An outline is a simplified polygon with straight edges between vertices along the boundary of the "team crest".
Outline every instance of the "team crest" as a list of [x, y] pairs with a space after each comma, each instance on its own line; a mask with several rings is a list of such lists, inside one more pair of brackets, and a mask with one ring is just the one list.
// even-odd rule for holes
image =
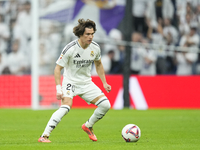
[[68, 92], [65, 94], [70, 95], [70, 91], [66, 91]]
[[94, 57], [94, 53], [95, 52], [91, 51], [90, 56], [93, 57]]

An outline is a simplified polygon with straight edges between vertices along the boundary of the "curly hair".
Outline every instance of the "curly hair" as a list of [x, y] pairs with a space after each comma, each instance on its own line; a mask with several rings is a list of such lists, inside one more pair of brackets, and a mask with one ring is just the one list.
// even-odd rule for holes
[[73, 32], [76, 36], [80, 38], [80, 36], [84, 34], [85, 30], [85, 28], [91, 28], [89, 29], [93, 28], [94, 32], [96, 32], [96, 25], [94, 21], [87, 19], [86, 21], [83, 19], [79, 19], [78, 22], [79, 24], [73, 28]]

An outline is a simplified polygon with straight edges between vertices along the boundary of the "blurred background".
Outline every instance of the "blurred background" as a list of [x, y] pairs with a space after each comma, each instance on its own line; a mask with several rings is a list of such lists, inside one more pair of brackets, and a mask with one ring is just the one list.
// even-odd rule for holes
[[[65, 45], [77, 38], [73, 34], [73, 27], [76, 25], [79, 18], [90, 19], [96, 22], [97, 27], [97, 31], [94, 36], [94, 40], [100, 45], [102, 54], [102, 60], [107, 78], [108, 83], [112, 83], [113, 91], [108, 96], [114, 109], [121, 109], [125, 107], [132, 107], [137, 109], [160, 108], [200, 108], [198, 92], [200, 80], [199, 76], [200, 72], [199, 38], [200, 30], [200, 0], [0, 0], [0, 108], [20, 107], [33, 108], [33, 109], [58, 107], [61, 103], [55, 99], [55, 86], [53, 74], [55, 63]], [[80, 102], [80, 98], [74, 99], [74, 107], [95, 107], [93, 106], [87, 106], [84, 102]], [[91, 73], [96, 84], [101, 85], [93, 66]]]

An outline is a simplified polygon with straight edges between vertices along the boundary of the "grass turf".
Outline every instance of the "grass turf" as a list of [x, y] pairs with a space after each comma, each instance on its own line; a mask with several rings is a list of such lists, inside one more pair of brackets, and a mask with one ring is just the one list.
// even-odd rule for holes
[[[75, 150], [126, 150], [134, 149], [141, 150], [195, 150], [200, 149], [200, 110], [149, 110], [143, 111], [127, 109], [119, 110], [110, 110], [102, 120], [95, 124], [94, 131], [99, 141], [94, 142], [89, 139], [86, 133], [82, 131], [81, 126], [89, 117], [93, 113], [94, 109], [71, 109], [69, 114], [65, 116], [52, 133], [50, 139], [53, 143], [38, 143], [37, 140], [42, 133], [51, 115], [56, 110], [43, 110], [35, 111], [27, 109], [0, 109], [0, 149], [3, 150], [41, 150], [45, 149], [54, 150], [60, 150], [64, 149]], [[121, 131], [124, 126], [130, 123], [136, 124], [140, 127], [142, 135], [139, 141], [135, 143], [126, 143], [121, 136]]]

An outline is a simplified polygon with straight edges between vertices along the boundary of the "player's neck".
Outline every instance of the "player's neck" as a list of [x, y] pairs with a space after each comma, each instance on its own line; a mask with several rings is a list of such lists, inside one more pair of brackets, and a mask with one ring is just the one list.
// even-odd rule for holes
[[83, 43], [79, 38], [78, 41], [80, 45], [83, 49], [85, 49], [90, 45], [88, 44]]

